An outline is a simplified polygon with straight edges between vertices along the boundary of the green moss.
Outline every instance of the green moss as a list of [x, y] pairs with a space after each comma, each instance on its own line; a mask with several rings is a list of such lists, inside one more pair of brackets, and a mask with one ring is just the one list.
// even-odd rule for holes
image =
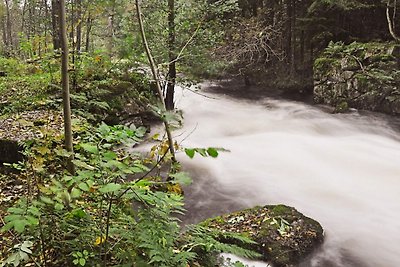
[[332, 58], [320, 57], [322, 58], [317, 58], [315, 62], [314, 63], [314, 71], [321, 73], [325, 73], [327, 72], [334, 67], [340, 66], [340, 60], [334, 59], [336, 58]]
[[349, 105], [346, 101], [342, 101], [338, 103], [335, 108], [335, 113], [343, 113], [348, 111], [349, 109]]

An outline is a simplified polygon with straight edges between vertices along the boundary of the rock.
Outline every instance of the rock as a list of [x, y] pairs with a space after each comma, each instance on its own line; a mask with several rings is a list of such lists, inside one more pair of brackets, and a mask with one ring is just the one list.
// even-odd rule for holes
[[347, 102], [346, 101], [342, 101], [337, 104], [335, 108], [334, 113], [344, 113], [349, 111], [349, 107]]
[[400, 45], [394, 45], [390, 47], [389, 48], [387, 52], [387, 54], [392, 56], [396, 58], [400, 58]]
[[63, 117], [62, 112], [40, 110], [28, 111], [17, 114], [9, 115], [0, 119], [0, 163], [16, 163], [24, 158], [21, 153], [22, 147], [18, 144], [31, 140], [43, 138], [45, 133], [54, 135], [56, 134], [60, 135], [63, 131]]
[[[304, 259], [313, 251], [323, 243], [323, 230], [320, 224], [316, 221], [303, 215], [294, 208], [283, 205], [269, 205], [262, 207], [257, 207], [236, 212], [209, 219], [201, 224], [206, 226], [229, 232], [240, 233], [248, 237], [257, 242], [257, 245], [241, 244], [234, 244], [259, 252], [262, 256], [261, 260], [269, 262], [276, 266], [292, 266], [298, 263]], [[221, 241], [229, 243], [230, 239]]]
[[355, 71], [360, 69], [361, 68], [360, 63], [355, 59], [357, 58], [350, 57], [346, 57], [341, 60], [341, 69], [344, 71]]
[[7, 163], [18, 163], [18, 162], [23, 160], [23, 155], [21, 152], [22, 148], [18, 143], [17, 141], [0, 139], [0, 164]]
[[[400, 106], [400, 94], [395, 93], [396, 88], [400, 88], [400, 76], [398, 72], [400, 50], [400, 46], [387, 43], [353, 43], [349, 45], [338, 44], [342, 46], [339, 50], [337, 45], [328, 48], [314, 63], [314, 102], [321, 104], [328, 104], [335, 107], [335, 112], [345, 112], [351, 108], [361, 109], [382, 112], [392, 114], [399, 114]], [[334, 48], [334, 52], [329, 50]]]

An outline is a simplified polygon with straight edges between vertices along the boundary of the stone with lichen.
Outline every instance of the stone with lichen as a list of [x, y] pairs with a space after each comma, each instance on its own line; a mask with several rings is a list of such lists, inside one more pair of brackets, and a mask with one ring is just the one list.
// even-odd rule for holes
[[[209, 219], [202, 223], [203, 225], [223, 231], [240, 233], [248, 237], [257, 242], [257, 245], [249, 244], [237, 244], [256, 251], [262, 255], [262, 260], [272, 263], [275, 266], [292, 266], [304, 259], [323, 242], [323, 230], [320, 224], [316, 221], [303, 215], [294, 208], [283, 205], [269, 205], [262, 207], [257, 207], [228, 214]], [[221, 240], [228, 243], [231, 240]]]

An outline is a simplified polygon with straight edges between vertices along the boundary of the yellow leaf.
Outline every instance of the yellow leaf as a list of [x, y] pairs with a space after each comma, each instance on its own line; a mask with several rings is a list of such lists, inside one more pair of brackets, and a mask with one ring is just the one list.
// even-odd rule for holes
[[107, 237], [103, 236], [101, 237], [97, 237], [94, 243], [95, 246], [97, 246], [105, 242], [106, 238]]
[[50, 153], [51, 152], [49, 148], [42, 146], [35, 149], [42, 155], [45, 155]]

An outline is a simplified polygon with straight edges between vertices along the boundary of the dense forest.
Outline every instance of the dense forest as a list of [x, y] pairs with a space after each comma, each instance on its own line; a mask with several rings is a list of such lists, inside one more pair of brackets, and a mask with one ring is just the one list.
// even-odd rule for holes
[[[369, 110], [389, 114], [395, 118], [400, 114], [400, 32], [397, 0], [75, 0], [1, 0], [0, 5], [0, 232], [0, 266], [245, 266], [239, 262], [224, 262], [221, 253], [230, 253], [248, 258], [265, 260], [280, 266], [293, 266], [302, 260], [322, 242], [322, 228], [318, 223], [285, 206], [266, 206], [255, 211], [259, 215], [250, 215], [249, 211], [226, 217], [219, 217], [191, 225], [180, 223], [185, 211], [184, 195], [192, 180], [179, 158], [216, 160], [230, 149], [214, 144], [204, 147], [186, 147], [174, 132], [185, 124], [185, 112], [181, 111], [176, 99], [176, 90], [187, 90], [202, 95], [196, 85], [205, 80], [226, 81], [243, 96], [249, 88], [257, 88], [257, 94], [268, 96], [279, 90], [279, 97], [301, 99], [312, 98], [314, 103], [330, 105], [333, 113], [348, 112], [352, 109]], [[154, 125], [164, 125], [160, 134], [151, 131]], [[150, 151], [141, 151], [142, 143], [151, 144]], [[263, 230], [248, 230], [250, 224]], [[236, 222], [240, 230], [228, 226]]]

